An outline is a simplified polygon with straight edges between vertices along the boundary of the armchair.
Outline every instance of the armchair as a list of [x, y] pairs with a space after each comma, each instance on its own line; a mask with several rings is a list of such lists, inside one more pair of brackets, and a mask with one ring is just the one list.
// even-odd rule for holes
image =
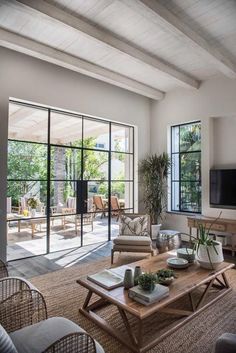
[[[0, 347], [4, 347], [4, 340], [10, 341], [15, 349], [10, 352], [19, 353], [104, 353], [103, 347], [97, 342], [81, 328], [71, 321], [62, 317], [56, 317], [48, 318], [46, 304], [44, 299], [41, 293], [35, 290], [22, 290], [5, 299], [0, 306]], [[1, 351], [1, 353], [6, 353], [11, 350]]]
[[121, 215], [120, 218], [119, 233], [118, 237], [113, 240], [113, 247], [111, 251], [111, 265], [114, 261], [114, 252], [127, 252], [150, 253], [153, 257], [154, 251], [152, 247], [151, 232], [151, 224], [149, 215], [137, 214], [127, 214], [125, 215]]

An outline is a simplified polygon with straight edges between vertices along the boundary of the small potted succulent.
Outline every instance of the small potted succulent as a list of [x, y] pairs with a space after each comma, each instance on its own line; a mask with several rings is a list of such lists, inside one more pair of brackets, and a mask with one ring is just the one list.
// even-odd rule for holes
[[145, 291], [151, 292], [155, 289], [156, 281], [157, 283], [157, 278], [155, 274], [151, 273], [145, 273], [141, 275], [140, 275], [138, 279], [138, 283], [142, 290], [143, 289]]
[[164, 285], [170, 285], [173, 281], [176, 276], [173, 270], [169, 269], [162, 269], [158, 271], [156, 275], [157, 275], [157, 282]]

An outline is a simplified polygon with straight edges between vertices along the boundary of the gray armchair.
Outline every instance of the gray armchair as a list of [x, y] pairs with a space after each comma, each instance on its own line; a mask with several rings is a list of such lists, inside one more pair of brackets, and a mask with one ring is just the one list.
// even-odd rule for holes
[[71, 321], [62, 317], [56, 317], [48, 318], [46, 304], [44, 299], [41, 293], [35, 290], [22, 290], [14, 294], [3, 301], [0, 306], [0, 353], [7, 353], [79, 353], [83, 352], [90, 353], [104, 353], [103, 347], [97, 342], [80, 327]]

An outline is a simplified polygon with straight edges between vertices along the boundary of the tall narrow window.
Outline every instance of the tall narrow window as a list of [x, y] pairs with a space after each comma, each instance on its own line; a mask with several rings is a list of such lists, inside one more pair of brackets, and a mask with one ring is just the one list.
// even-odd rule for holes
[[171, 160], [172, 164], [171, 177], [171, 210], [174, 211], [184, 212], [201, 213], [201, 122], [194, 122], [192, 123], [184, 124], [171, 127]]

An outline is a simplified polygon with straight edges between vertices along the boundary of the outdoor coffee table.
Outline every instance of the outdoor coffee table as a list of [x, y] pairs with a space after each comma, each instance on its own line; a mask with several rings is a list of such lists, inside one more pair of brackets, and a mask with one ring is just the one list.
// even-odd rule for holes
[[[224, 262], [215, 270], [208, 270], [201, 268], [198, 264], [194, 264], [185, 269], [175, 271], [178, 276], [170, 287], [170, 292], [169, 296], [156, 303], [149, 306], [145, 306], [136, 302], [128, 297], [128, 291], [121, 287], [111, 290], [104, 289], [84, 277], [78, 280], [77, 283], [89, 290], [83, 306], [79, 310], [80, 312], [122, 343], [134, 352], [143, 353], [155, 345], [161, 340], [179, 328], [218, 300], [231, 290], [229, 283], [226, 276], [226, 271], [234, 267], [234, 264]], [[144, 320], [157, 313], [165, 313], [177, 319], [171, 327], [161, 332], [156, 331], [156, 336], [145, 340], [143, 336], [143, 326]], [[154, 272], [162, 268], [166, 268], [166, 259], [174, 256], [166, 253], [154, 257], [116, 268], [116, 272], [124, 273], [124, 269], [137, 266], [141, 266], [142, 270], [148, 272]], [[106, 305], [113, 305], [118, 309], [123, 323], [126, 330], [125, 334], [119, 330], [116, 329], [96, 312], [96, 309]], [[185, 308], [173, 308], [173, 304], [178, 302], [185, 295], [188, 301]], [[135, 317], [138, 325], [138, 330], [135, 329], [128, 318], [127, 313]], [[94, 294], [100, 298], [90, 304], [91, 298]], [[214, 295], [212, 299], [212, 291], [214, 291]], [[196, 291], [198, 295], [196, 298]]]

